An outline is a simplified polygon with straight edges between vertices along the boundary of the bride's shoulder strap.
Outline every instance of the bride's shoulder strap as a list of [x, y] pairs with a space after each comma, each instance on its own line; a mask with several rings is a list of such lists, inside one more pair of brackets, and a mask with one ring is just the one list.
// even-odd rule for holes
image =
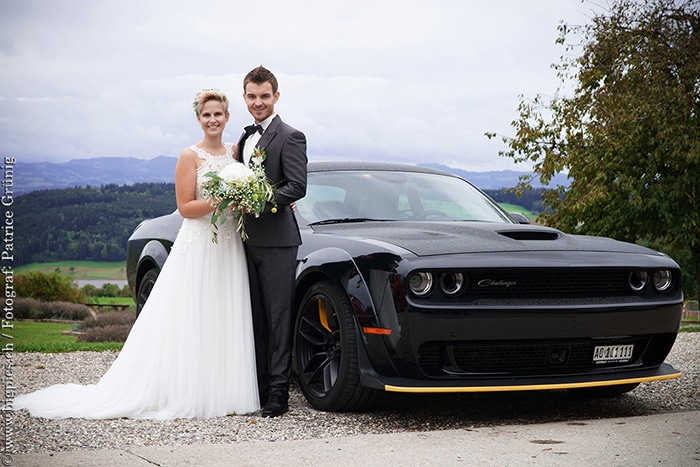
[[207, 160], [208, 158], [208, 153], [195, 145], [193, 145], [188, 148], [190, 149], [201, 159]]

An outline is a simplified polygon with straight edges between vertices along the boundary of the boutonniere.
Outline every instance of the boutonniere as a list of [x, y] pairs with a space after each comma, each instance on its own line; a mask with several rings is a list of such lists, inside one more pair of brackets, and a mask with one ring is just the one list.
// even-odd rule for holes
[[250, 160], [250, 164], [256, 166], [261, 167], [266, 158], [265, 149], [259, 146], [256, 146], [253, 151], [253, 153]]
[[[253, 151], [253, 153], [250, 160], [250, 164], [255, 168], [259, 169], [264, 174], [264, 168], [263, 164], [266, 158], [266, 154], [265, 149], [259, 146], [256, 146]], [[271, 211], [275, 215], [277, 212], [277, 208], [276, 204], [274, 200], [270, 200], [273, 204]]]

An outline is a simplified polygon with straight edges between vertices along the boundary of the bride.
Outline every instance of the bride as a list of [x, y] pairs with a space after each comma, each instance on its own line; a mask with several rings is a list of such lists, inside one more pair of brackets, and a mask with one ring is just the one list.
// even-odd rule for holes
[[53, 386], [15, 398], [14, 409], [26, 409], [34, 416], [54, 419], [65, 418], [101, 419], [126, 417], [156, 419], [205, 418], [254, 412], [259, 409], [254, 344], [246, 261], [242, 243], [230, 216], [218, 232], [218, 244], [211, 241], [210, 218], [214, 207], [201, 195], [201, 185], [207, 172], [221, 169], [237, 159], [237, 147], [222, 141], [222, 135], [229, 118], [227, 97], [217, 89], [205, 89], [197, 94], [193, 106], [204, 134], [202, 141], [182, 151], [177, 163], [175, 178], [178, 211], [185, 218], [166, 262], [148, 300], [133, 327], [117, 359], [96, 385], [65, 384]]

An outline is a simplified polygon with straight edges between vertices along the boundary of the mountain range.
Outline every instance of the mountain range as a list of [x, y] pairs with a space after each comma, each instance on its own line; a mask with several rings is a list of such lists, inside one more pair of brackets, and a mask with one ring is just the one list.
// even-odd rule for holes
[[19, 160], [15, 165], [15, 196], [38, 190], [59, 189], [90, 186], [97, 187], [110, 184], [127, 185], [144, 182], [163, 183], [173, 183], [175, 167], [178, 158], [165, 156], [159, 156], [152, 159], [141, 159], [130, 157], [105, 157], [71, 160], [63, 163], [43, 162], [24, 163]]
[[[96, 187], [110, 184], [129, 185], [136, 183], [173, 183], [177, 157], [159, 156], [152, 159], [141, 159], [130, 157], [103, 157], [87, 159], [78, 159], [60, 163], [44, 162], [35, 162], [25, 163], [20, 161], [15, 164], [15, 177], [14, 192], [16, 196], [39, 190], [56, 189], [91, 186]], [[470, 181], [481, 189], [497, 189], [514, 187], [519, 182], [519, 177], [528, 173], [509, 170], [477, 172], [466, 171], [437, 164], [419, 164], [428, 167], [432, 167], [451, 172]], [[553, 184], [568, 185], [566, 175], [558, 175], [553, 180]], [[533, 183], [534, 188], [541, 186]]]

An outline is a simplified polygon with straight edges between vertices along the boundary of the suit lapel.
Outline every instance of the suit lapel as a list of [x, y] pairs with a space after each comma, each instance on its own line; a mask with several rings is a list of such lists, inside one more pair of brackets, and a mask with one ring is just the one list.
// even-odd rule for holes
[[244, 163], [245, 165], [244, 152], [243, 154], [245, 143], [246, 135], [245, 131], [244, 131], [239, 139], [238, 146], [238, 156], [239, 162]]
[[267, 129], [265, 130], [258, 143], [258, 146], [260, 146], [265, 149], [269, 143], [273, 140], [276, 134], [277, 129], [281, 123], [281, 119], [277, 114], [271, 122]]
[[[257, 144], [257, 146], [261, 147], [265, 149], [269, 143], [273, 140], [276, 134], [276, 131], [279, 126], [281, 122], [281, 118], [277, 114], [273, 119], [268, 127], [264, 132]], [[239, 140], [238, 146], [239, 150], [239, 159], [241, 163], [246, 163], [243, 155], [245, 146], [246, 134], [244, 130]]]

